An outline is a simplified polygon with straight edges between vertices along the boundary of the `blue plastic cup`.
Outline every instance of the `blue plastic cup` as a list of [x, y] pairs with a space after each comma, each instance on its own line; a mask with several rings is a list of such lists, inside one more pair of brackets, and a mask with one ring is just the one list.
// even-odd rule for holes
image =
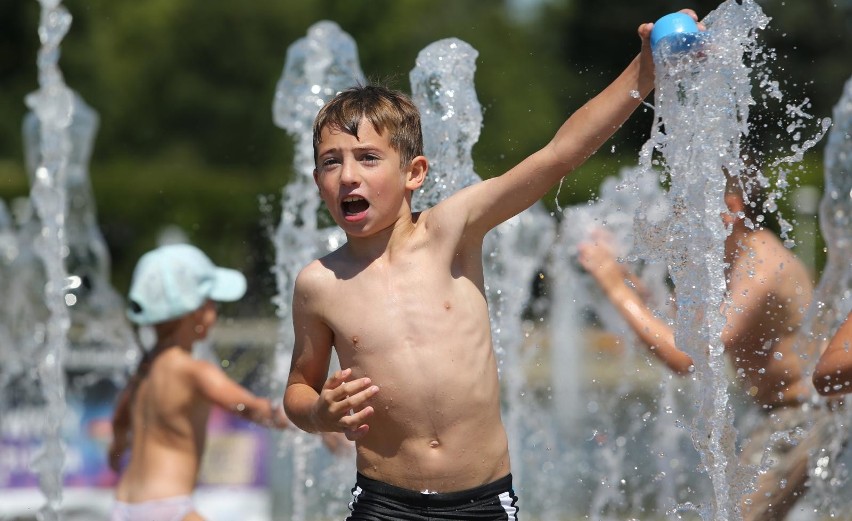
[[684, 13], [679, 12], [666, 15], [656, 21], [651, 32], [650, 39], [651, 47], [655, 50], [660, 42], [665, 41], [670, 42], [669, 45], [672, 52], [677, 53], [687, 52], [693, 49], [695, 44], [699, 38], [700, 32], [696, 23], [690, 16]]

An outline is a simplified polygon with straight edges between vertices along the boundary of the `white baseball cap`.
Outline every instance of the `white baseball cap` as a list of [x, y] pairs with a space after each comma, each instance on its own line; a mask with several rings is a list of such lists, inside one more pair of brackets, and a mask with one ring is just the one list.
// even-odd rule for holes
[[128, 297], [129, 301], [128, 318], [139, 325], [150, 325], [175, 319], [200, 308], [208, 299], [216, 301], [236, 301], [245, 294], [247, 284], [244, 275], [237, 270], [215, 266], [209, 258], [197, 247], [187, 244], [169, 244], [148, 252], [140, 258], [134, 270]]

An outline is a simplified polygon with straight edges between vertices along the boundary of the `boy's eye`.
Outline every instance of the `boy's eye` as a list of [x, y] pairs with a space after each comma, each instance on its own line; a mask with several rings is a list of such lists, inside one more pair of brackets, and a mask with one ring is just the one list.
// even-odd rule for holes
[[363, 162], [371, 164], [375, 163], [379, 161], [379, 157], [375, 155], [371, 154], [365, 154], [362, 158]]
[[320, 165], [323, 169], [327, 169], [339, 163], [339, 161], [335, 158], [325, 158], [327, 159], [323, 159]]

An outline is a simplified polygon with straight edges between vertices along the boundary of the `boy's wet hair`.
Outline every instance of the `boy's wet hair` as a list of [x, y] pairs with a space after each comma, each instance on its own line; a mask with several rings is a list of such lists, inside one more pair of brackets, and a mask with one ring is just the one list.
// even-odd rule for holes
[[423, 142], [420, 115], [418, 110], [409, 97], [398, 91], [376, 85], [359, 85], [340, 92], [322, 108], [315, 119], [313, 127], [313, 146], [314, 158], [316, 162], [322, 130], [326, 128], [339, 130], [358, 138], [359, 125], [364, 117], [371, 123], [380, 135], [388, 134], [390, 146], [399, 153], [402, 168], [415, 157], [423, 154]]

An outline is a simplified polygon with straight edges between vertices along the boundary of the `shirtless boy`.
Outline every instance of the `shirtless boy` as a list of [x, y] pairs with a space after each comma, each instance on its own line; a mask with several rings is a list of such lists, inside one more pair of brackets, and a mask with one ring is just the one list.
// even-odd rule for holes
[[[725, 242], [726, 281], [730, 300], [722, 310], [728, 320], [722, 332], [723, 345], [743, 387], [765, 414], [765, 420], [748, 435], [749, 443], [743, 450], [741, 460], [749, 464], [759, 465], [774, 432], [810, 427], [806, 404], [813, 388], [804, 376], [803, 360], [793, 348], [813, 292], [809, 274], [804, 264], [786, 248], [772, 231], [759, 226], [757, 215], [763, 212], [759, 204], [754, 207], [745, 203], [737, 180], [729, 180], [725, 198], [729, 211], [722, 216], [731, 231]], [[692, 373], [692, 358], [675, 345], [674, 333], [669, 325], [654, 315], [634, 288], [624, 282], [631, 275], [616, 259], [606, 240], [592, 240], [580, 245], [580, 262], [596, 281], [610, 301], [653, 355], [678, 375]], [[819, 428], [813, 426], [808, 437], [796, 446], [778, 440], [771, 446], [773, 465], [767, 472], [759, 476], [755, 492], [745, 496], [742, 507], [745, 520], [782, 520], [803, 493], [806, 485], [808, 456], [819, 441]], [[744, 216], [754, 223], [754, 230], [746, 224]]]
[[[356, 441], [358, 471], [349, 520], [450, 519], [516, 519], [517, 500], [512, 488], [507, 436], [501, 418], [497, 367], [493, 352], [482, 265], [483, 238], [489, 230], [531, 206], [555, 184], [585, 160], [615, 132], [654, 87], [653, 63], [648, 41], [652, 23], [638, 28], [643, 50], [615, 81], [571, 116], [547, 145], [501, 176], [467, 187], [421, 213], [411, 213], [411, 197], [427, 175], [428, 161], [423, 155], [419, 112], [405, 95], [379, 87], [357, 87], [339, 94], [320, 111], [314, 123], [315, 178], [322, 200], [349, 240], [341, 248], [305, 267], [296, 279], [293, 301], [295, 345], [284, 401], [289, 418], [307, 432], [339, 431]], [[333, 347], [342, 369], [327, 377]]]
[[232, 380], [217, 365], [191, 357], [193, 343], [205, 338], [217, 319], [216, 301], [235, 301], [242, 297], [246, 289], [245, 277], [236, 270], [217, 267], [197, 248], [184, 244], [161, 246], [142, 256], [135, 269], [129, 297], [128, 317], [138, 325], [153, 325], [156, 331], [156, 345], [146, 354], [137, 371], [119, 397], [113, 422], [114, 439], [108, 453], [110, 466], [119, 472], [123, 454], [130, 448], [130, 459], [116, 487], [112, 521], [195, 521], [203, 519], [194, 509], [191, 495], [194, 490], [205, 445], [207, 420], [212, 404], [244, 418], [270, 427], [284, 429], [289, 423], [280, 406], [276, 407], [267, 399], [256, 396]]

